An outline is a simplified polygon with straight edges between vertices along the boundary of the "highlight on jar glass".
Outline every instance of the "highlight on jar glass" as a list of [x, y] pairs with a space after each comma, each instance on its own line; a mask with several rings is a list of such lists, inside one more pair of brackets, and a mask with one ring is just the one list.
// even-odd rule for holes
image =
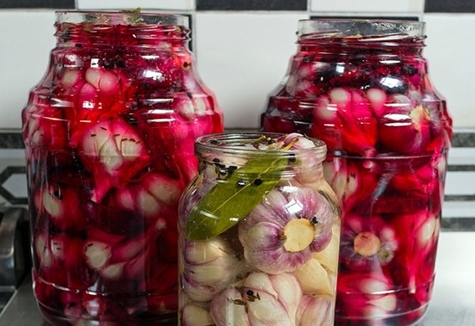
[[188, 18], [184, 16], [154, 13], [61, 11], [56, 13], [56, 46], [51, 52], [51, 60], [44, 78], [32, 89], [27, 105], [22, 112], [31, 218], [34, 293], [44, 317], [53, 325], [110, 325], [175, 324], [178, 306], [178, 240], [177, 217], [178, 202], [183, 190], [197, 172], [198, 162], [194, 154], [194, 140], [199, 136], [223, 131], [223, 117], [213, 95], [197, 75], [194, 58], [188, 47], [189, 37]]
[[179, 324], [184, 326], [205, 325], [281, 325], [310, 326], [333, 325], [340, 231], [340, 212], [335, 194], [324, 178], [322, 165], [326, 152], [326, 145], [318, 140], [308, 138], [300, 134], [240, 133], [236, 134], [217, 134], [200, 137], [196, 140], [195, 151], [199, 161], [199, 173], [182, 195], [179, 206]]
[[350, 20], [333, 20], [318, 19], [299, 21], [297, 53], [291, 58], [289, 69], [282, 83], [269, 95], [267, 107], [261, 116], [261, 128], [267, 132], [299, 132], [324, 141], [328, 148], [327, 159], [323, 162], [325, 177], [337, 195], [342, 211], [342, 231], [335, 325], [415, 325], [421, 320], [430, 300], [434, 281], [434, 270], [441, 217], [448, 152], [452, 135], [452, 121], [446, 107], [446, 101], [436, 90], [429, 78], [427, 61], [423, 55], [425, 23], [410, 21]]

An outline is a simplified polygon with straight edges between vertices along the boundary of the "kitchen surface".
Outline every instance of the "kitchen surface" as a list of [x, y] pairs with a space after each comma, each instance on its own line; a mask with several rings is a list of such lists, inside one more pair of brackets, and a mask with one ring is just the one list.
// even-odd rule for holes
[[[475, 235], [470, 232], [442, 232], [440, 239], [437, 262], [435, 287], [432, 300], [427, 313], [420, 326], [445, 326], [449, 325], [466, 326], [475, 326], [475, 280], [473, 276], [475, 272], [475, 261], [471, 257], [475, 249]], [[31, 281], [28, 277], [15, 292], [0, 315], [0, 326], [36, 326], [49, 325], [42, 320], [31, 290]]]

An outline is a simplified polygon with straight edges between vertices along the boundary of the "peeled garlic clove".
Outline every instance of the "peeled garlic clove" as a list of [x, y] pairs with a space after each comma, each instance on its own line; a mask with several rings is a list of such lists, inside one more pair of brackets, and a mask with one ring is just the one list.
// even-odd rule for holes
[[184, 326], [210, 326], [215, 324], [211, 317], [211, 316], [208, 310], [204, 308], [197, 305], [191, 304], [187, 304], [182, 308], [181, 325]]
[[230, 287], [219, 294], [213, 297], [210, 306], [210, 313], [213, 320], [217, 326], [251, 326], [247, 314], [247, 306], [241, 294], [237, 289]]
[[335, 292], [335, 286], [332, 286], [330, 277], [319, 261], [315, 259], [311, 259], [298, 270], [293, 273], [299, 279], [301, 286], [303, 292], [307, 294], [316, 294], [320, 295], [325, 294], [334, 296]]
[[330, 242], [324, 250], [317, 252], [312, 252], [312, 258], [313, 258], [320, 262], [321, 265], [328, 271], [336, 274], [338, 267], [338, 260], [340, 241], [340, 228], [339, 224], [332, 227], [332, 237]]

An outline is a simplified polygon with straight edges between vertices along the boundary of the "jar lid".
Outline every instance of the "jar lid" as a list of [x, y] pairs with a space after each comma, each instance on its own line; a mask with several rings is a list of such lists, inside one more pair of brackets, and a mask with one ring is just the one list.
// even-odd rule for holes
[[360, 39], [367, 41], [381, 42], [382, 41], [394, 41], [410, 37], [424, 37], [425, 33], [425, 22], [404, 20], [382, 20], [360, 19], [303, 19], [298, 21], [298, 38], [303, 39], [336, 38], [354, 41]]
[[73, 10], [69, 11], [56, 11], [56, 24], [69, 23], [75, 24], [84, 23], [88, 23], [110, 25], [175, 25], [189, 28], [189, 18], [184, 15], [171, 14], [147, 12], [142, 12], [138, 10], [126, 11], [80, 11]]

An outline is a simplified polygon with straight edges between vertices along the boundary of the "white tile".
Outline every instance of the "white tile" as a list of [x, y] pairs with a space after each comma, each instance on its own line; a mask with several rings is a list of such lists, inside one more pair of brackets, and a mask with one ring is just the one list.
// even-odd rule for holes
[[445, 218], [475, 218], [475, 201], [447, 201], [443, 203], [442, 212], [442, 216]]
[[475, 195], [475, 172], [463, 171], [449, 171], [447, 174], [445, 192], [448, 195]]
[[266, 95], [279, 84], [286, 71], [290, 57], [296, 50], [296, 39], [297, 23], [299, 19], [308, 18], [307, 13], [277, 13], [271, 12], [265, 13], [219, 13], [213, 12], [201, 13], [196, 13], [197, 64], [198, 70], [205, 84], [215, 92], [219, 103], [224, 112], [225, 122], [226, 127], [256, 128], [259, 124], [259, 116], [265, 105]]
[[110, 10], [117, 9], [132, 9], [136, 8], [149, 9], [176, 10], [191, 10], [195, 9], [195, 0], [112, 0], [76, 0], [77, 8], [82, 10], [91, 9], [106, 9]]
[[475, 67], [474, 63], [475, 45], [473, 41], [473, 32], [475, 29], [475, 14], [425, 14], [424, 19], [427, 23], [427, 47], [424, 52], [429, 62], [429, 69], [432, 81], [436, 88], [447, 98], [448, 108], [454, 120], [454, 126], [461, 128], [471, 128], [475, 127]]
[[449, 150], [448, 163], [450, 165], [475, 165], [475, 147], [453, 147]]
[[330, 1], [324, 0], [310, 0], [310, 10], [316, 12], [342, 12], [347, 13], [351, 12], [360, 13], [392, 13], [396, 12], [405, 13], [416, 13], [423, 12], [424, 0], [396, 0], [398, 1], [390, 0], [334, 0]]
[[55, 46], [54, 30], [53, 26], [55, 20], [54, 11], [44, 10], [38, 11], [16, 10], [0, 10], [0, 17], [0, 50], [0, 128], [21, 128], [21, 111], [27, 102], [29, 91], [40, 80], [47, 68], [50, 51]]

